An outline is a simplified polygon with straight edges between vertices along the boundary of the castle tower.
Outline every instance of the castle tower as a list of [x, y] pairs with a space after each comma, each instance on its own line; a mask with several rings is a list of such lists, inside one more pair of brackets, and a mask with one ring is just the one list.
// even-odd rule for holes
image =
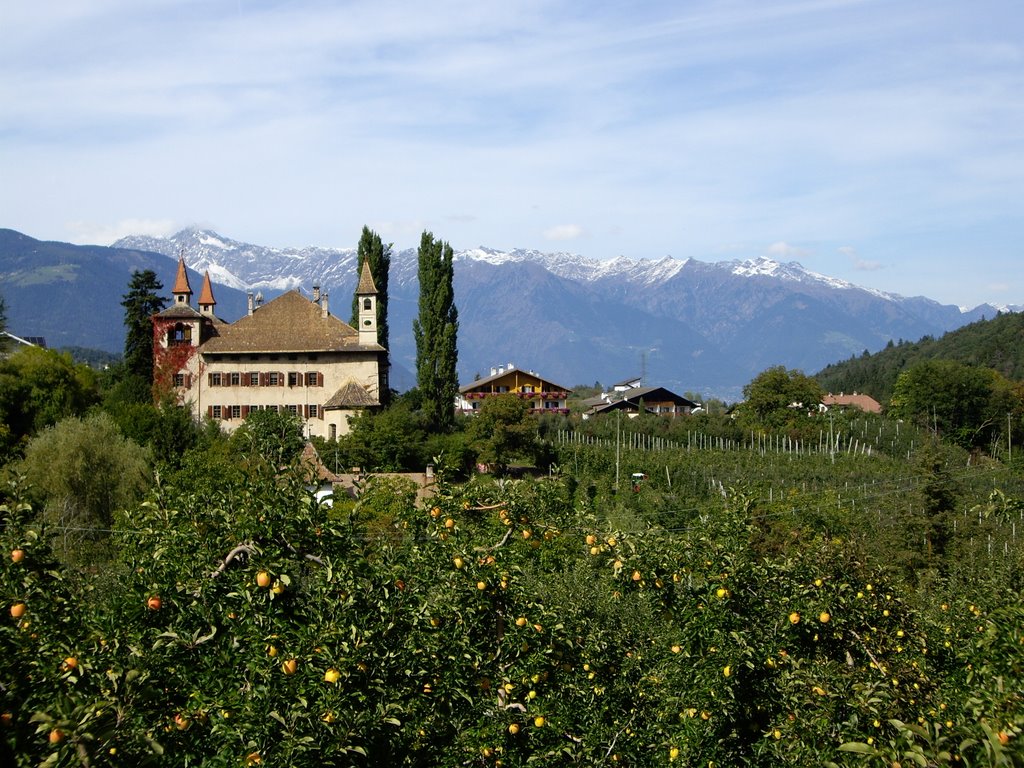
[[200, 313], [205, 316], [214, 316], [214, 309], [216, 301], [213, 294], [211, 281], [208, 270], [204, 274], [204, 279], [198, 302]]
[[190, 306], [190, 302], [192, 293], [188, 278], [187, 271], [183, 255], [180, 255], [179, 260], [176, 277], [172, 293], [175, 306]]

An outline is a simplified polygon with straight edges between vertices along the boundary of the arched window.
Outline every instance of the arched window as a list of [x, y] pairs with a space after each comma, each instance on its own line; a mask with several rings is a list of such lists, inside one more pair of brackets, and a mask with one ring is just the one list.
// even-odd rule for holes
[[364, 298], [363, 303], [363, 310], [372, 310], [372, 300], [369, 298]]

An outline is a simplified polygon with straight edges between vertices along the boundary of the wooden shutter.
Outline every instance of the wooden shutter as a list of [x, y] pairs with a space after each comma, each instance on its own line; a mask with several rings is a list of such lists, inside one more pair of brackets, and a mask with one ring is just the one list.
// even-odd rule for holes
[[208, 407], [207, 414], [209, 418], [213, 418], [213, 407], [214, 406], [210, 405]]
[[284, 385], [285, 387], [286, 379], [286, 373], [284, 372], [280, 372], [279, 375], [279, 386], [283, 387]]
[[320, 387], [324, 386], [324, 377], [322, 372], [317, 372], [317, 386], [321, 386]]

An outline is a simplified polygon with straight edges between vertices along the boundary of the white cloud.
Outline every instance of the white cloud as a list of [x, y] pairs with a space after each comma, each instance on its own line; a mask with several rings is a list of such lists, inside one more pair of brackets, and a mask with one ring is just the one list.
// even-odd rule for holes
[[844, 246], [837, 249], [837, 251], [848, 258], [853, 268], [858, 271], [875, 271], [884, 269], [884, 265], [877, 261], [861, 259], [859, 255], [854, 247], [848, 246]]
[[770, 244], [767, 250], [768, 255], [776, 259], [796, 259], [805, 258], [810, 255], [810, 251], [806, 249], [794, 246], [782, 241]]
[[123, 237], [131, 235], [147, 235], [157, 237], [166, 237], [181, 229], [171, 220], [139, 219], [125, 219], [112, 224], [104, 224], [86, 221], [75, 221], [67, 222], [65, 226], [71, 242], [83, 244], [109, 245]]
[[549, 240], [563, 241], [576, 239], [580, 237], [584, 234], [583, 228], [576, 224], [561, 224], [550, 227], [544, 231], [544, 237]]

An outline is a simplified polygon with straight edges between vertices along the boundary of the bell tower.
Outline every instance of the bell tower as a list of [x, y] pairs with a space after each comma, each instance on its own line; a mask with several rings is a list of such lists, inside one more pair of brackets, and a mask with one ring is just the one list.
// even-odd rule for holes
[[377, 289], [373, 280], [368, 261], [364, 261], [356, 291], [358, 310], [357, 314], [359, 343], [362, 346], [378, 345], [377, 310]]

